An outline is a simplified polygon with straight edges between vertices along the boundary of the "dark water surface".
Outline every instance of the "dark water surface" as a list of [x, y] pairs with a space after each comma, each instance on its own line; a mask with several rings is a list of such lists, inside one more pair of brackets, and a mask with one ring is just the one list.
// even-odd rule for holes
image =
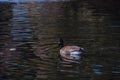
[[[120, 80], [120, 13], [119, 2], [111, 0], [110, 1], [96, 0], [88, 1], [90, 0], [83, 0], [79, 1], [75, 1], [63, 2], [39, 2], [19, 3], [2, 8], [1, 9], [0, 14], [0, 80]], [[58, 58], [59, 52], [58, 41], [61, 36], [64, 40], [66, 45], [76, 45], [84, 47], [86, 51], [80, 62], [74, 62], [60, 61], [59, 56]], [[2, 5], [3, 7], [7, 5]], [[0, 6], [1, 7], [1, 3]]]

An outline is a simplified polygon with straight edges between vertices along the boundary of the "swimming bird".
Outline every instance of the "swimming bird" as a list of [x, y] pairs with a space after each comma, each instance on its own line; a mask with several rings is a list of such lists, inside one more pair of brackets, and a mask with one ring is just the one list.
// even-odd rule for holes
[[66, 59], [78, 60], [82, 57], [81, 56], [84, 52], [84, 48], [74, 45], [71, 46], [67, 45], [69, 46], [64, 46], [64, 42], [62, 38], [60, 38], [59, 47], [60, 45], [60, 57]]

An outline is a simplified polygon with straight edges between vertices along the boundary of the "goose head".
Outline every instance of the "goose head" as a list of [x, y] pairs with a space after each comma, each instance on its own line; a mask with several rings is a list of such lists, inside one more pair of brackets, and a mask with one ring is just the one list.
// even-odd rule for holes
[[60, 48], [64, 47], [64, 42], [62, 38], [60, 38], [59, 41], [59, 46]]

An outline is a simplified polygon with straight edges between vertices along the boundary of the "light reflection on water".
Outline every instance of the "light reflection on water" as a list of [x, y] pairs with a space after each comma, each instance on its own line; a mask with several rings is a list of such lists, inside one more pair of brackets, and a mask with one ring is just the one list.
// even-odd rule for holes
[[[0, 38], [1, 43], [0, 44], [0, 57], [1, 57], [0, 61], [1, 65], [0, 67], [1, 71], [0, 75], [0, 79], [11, 80], [39, 80], [43, 79], [56, 80], [81, 80], [79, 79], [86, 80], [99, 80], [103, 79], [108, 80], [120, 80], [120, 56], [119, 54], [120, 50], [119, 33], [120, 35], [119, 28], [119, 16], [118, 13], [120, 12], [111, 8], [117, 8], [117, 6], [109, 7], [111, 6], [104, 6], [107, 4], [102, 3], [104, 7], [101, 6], [96, 3], [96, 4], [91, 1], [82, 1], [80, 2], [74, 1], [72, 2], [49, 2], [33, 3], [35, 2], [27, 3], [17, 4], [13, 6], [12, 13], [12, 19], [0, 22], [0, 31], [1, 29], [0, 35], [4, 37]], [[58, 42], [60, 37], [63, 37], [65, 41], [65, 44], [72, 45], [76, 45], [84, 47], [86, 51], [85, 55], [82, 58], [80, 62], [73, 61], [71, 62], [65, 61], [61, 61], [58, 56], [59, 52]], [[2, 25], [7, 27], [10, 29], [3, 29]]]

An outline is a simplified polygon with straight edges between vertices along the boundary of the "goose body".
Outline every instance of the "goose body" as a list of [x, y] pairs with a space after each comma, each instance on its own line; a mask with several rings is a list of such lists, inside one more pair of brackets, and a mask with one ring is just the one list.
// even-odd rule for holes
[[84, 49], [78, 46], [73, 46], [75, 45], [69, 46], [64, 46], [64, 42], [63, 39], [60, 39], [60, 44], [58, 45], [62, 48], [60, 50], [60, 54], [61, 58], [67, 59], [71, 59], [78, 60], [81, 58], [81, 54], [83, 54]]
[[64, 47], [60, 49], [60, 56], [64, 58], [69, 59], [79, 60], [81, 57], [80, 55], [83, 53], [82, 50], [84, 48], [82, 48], [78, 46], [64, 46]]
[[[73, 52], [76, 51], [74, 52], [79, 52], [80, 48], [81, 47], [75, 46], [64, 46], [64, 47], [60, 49], [60, 54], [72, 54], [72, 52]], [[74, 54], [75, 53], [73, 53], [73, 54]]]

